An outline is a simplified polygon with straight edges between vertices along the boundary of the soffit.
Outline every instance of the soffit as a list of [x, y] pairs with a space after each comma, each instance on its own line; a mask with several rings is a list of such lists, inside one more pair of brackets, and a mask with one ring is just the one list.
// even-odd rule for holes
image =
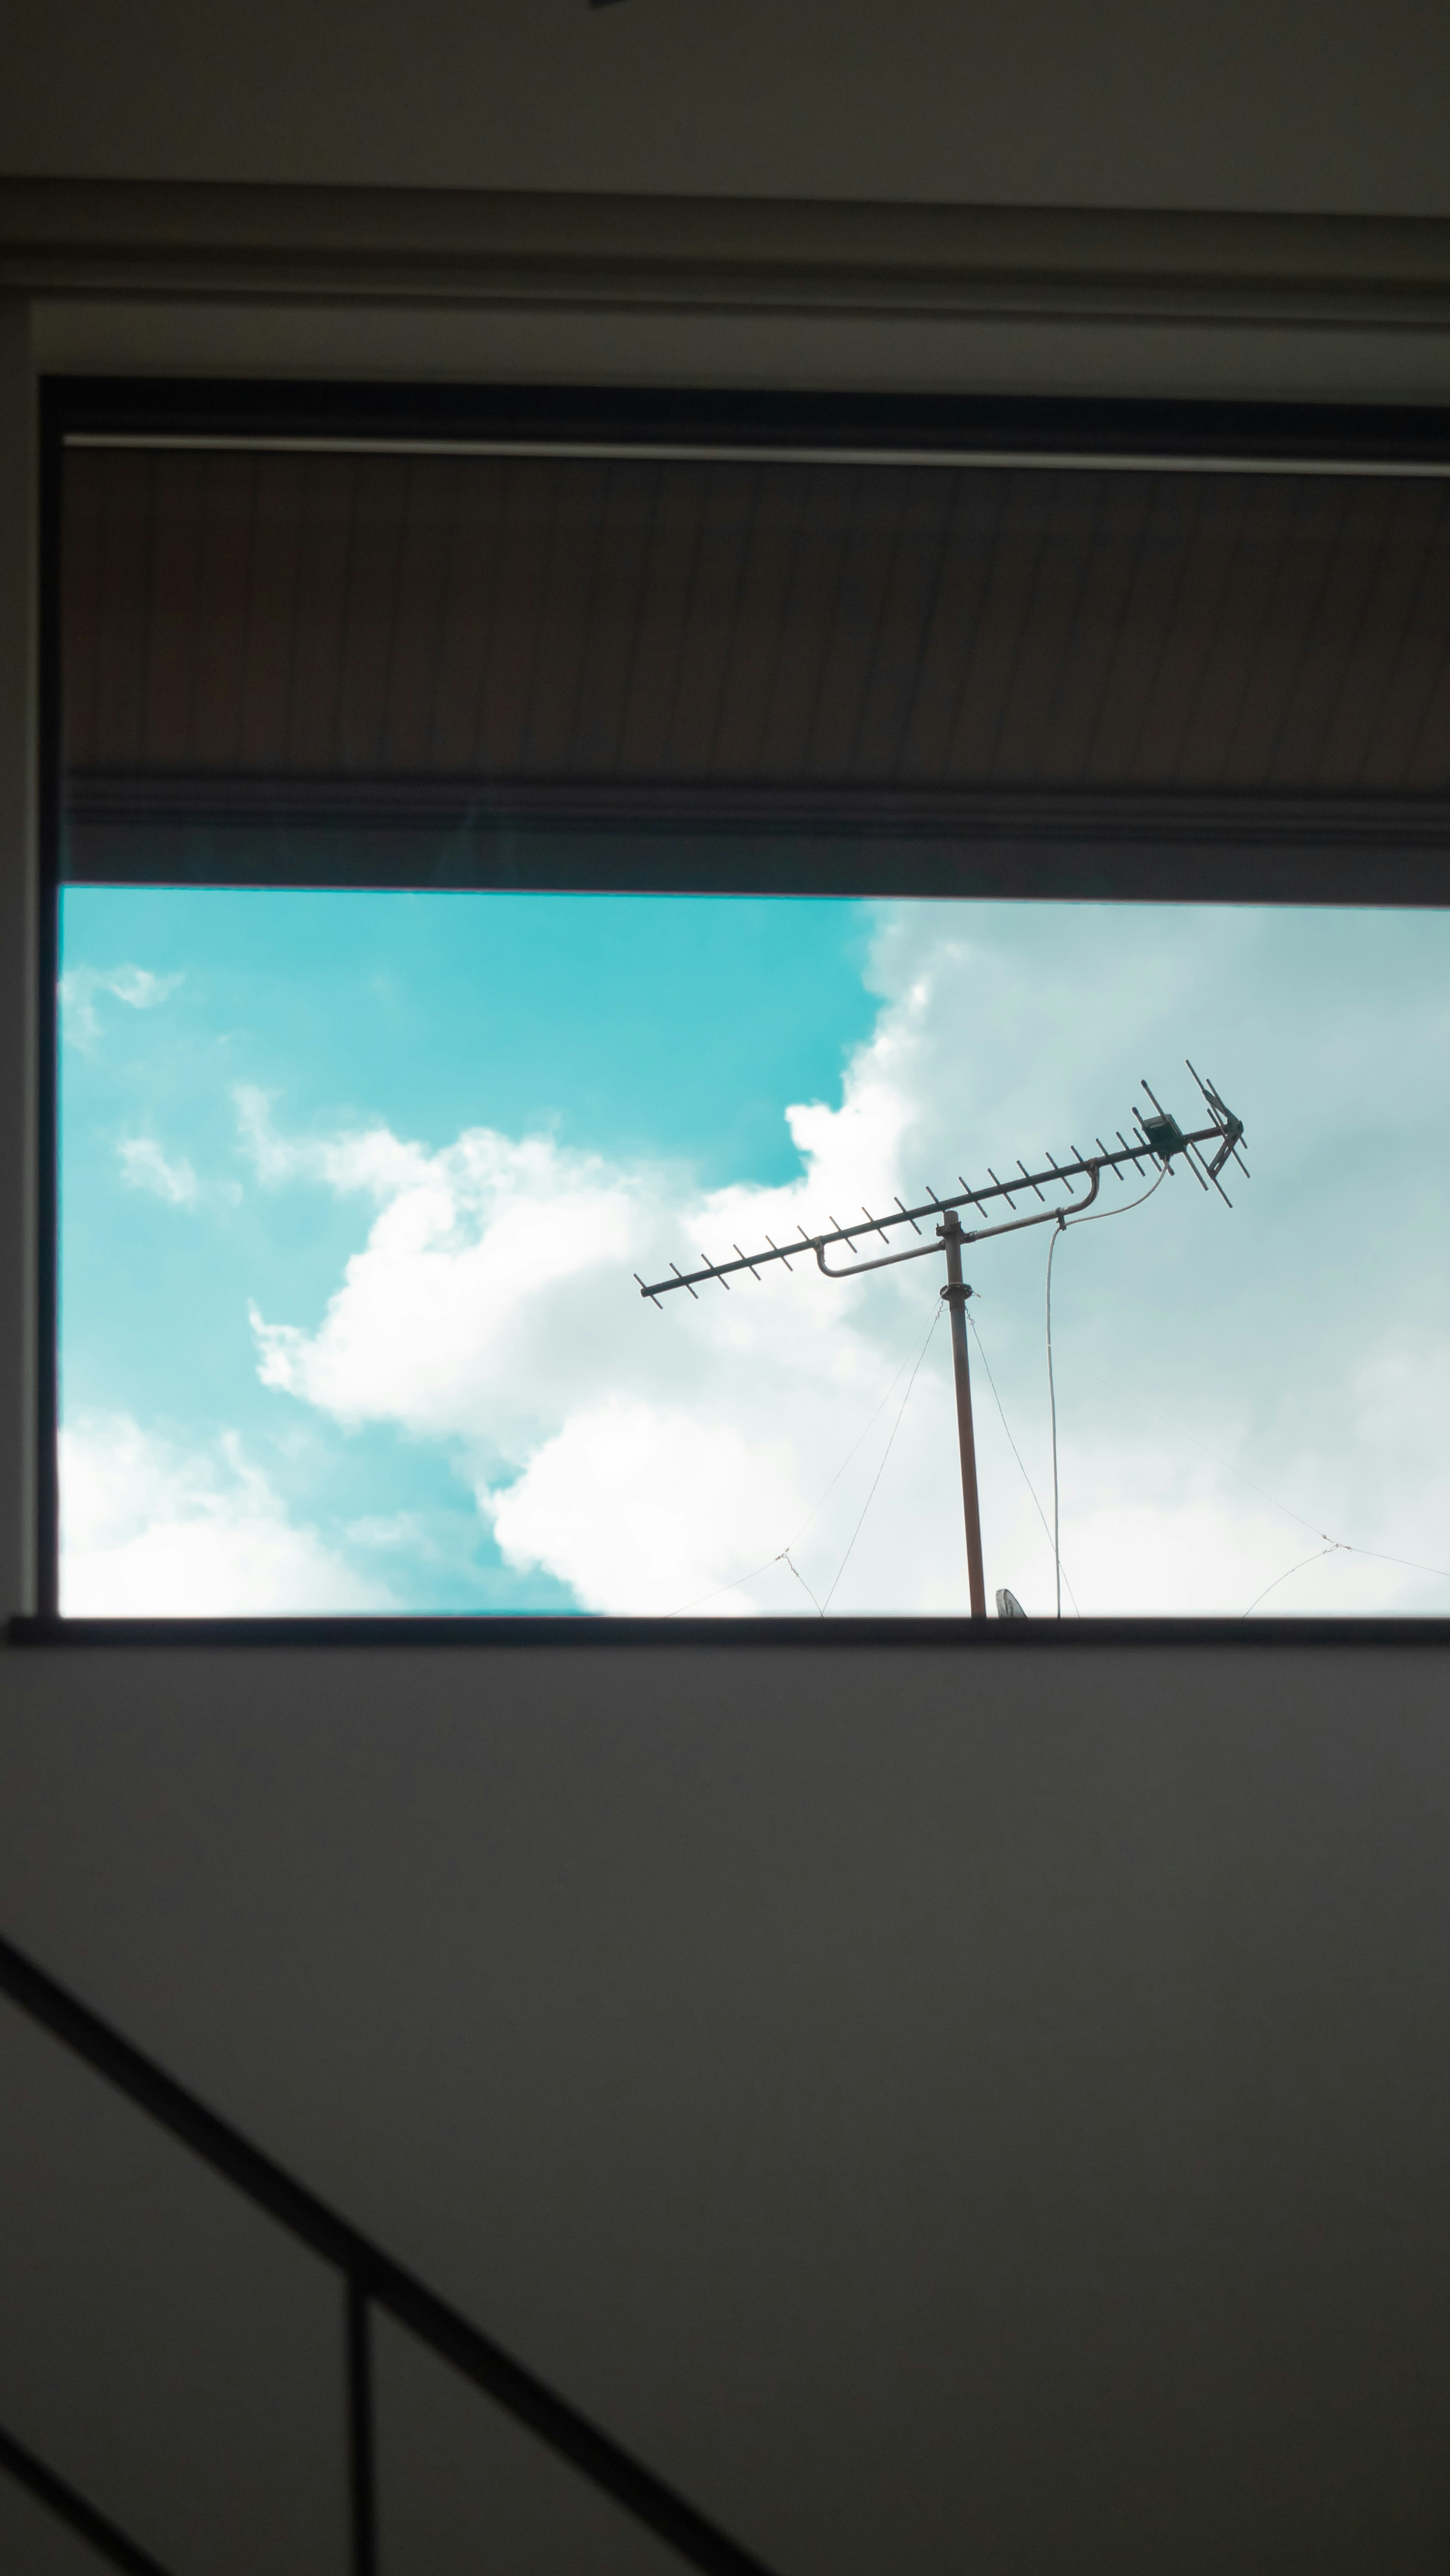
[[369, 783], [428, 805], [450, 782], [463, 798], [525, 785], [593, 794], [674, 790], [840, 802], [867, 792], [898, 805], [956, 794], [1423, 798], [1450, 790], [1450, 482], [1314, 472], [1135, 471], [497, 457], [223, 454], [87, 449], [68, 458], [65, 571], [65, 732], [77, 799], [141, 796], [301, 783], [351, 816]]

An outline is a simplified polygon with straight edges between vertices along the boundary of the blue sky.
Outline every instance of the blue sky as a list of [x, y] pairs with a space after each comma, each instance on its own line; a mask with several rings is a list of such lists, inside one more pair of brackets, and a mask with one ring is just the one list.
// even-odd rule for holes
[[[1143, 1210], [1060, 1243], [1054, 1287], [1069, 1608], [1243, 1611], [1272, 1582], [1265, 1610], [1447, 1609], [1450, 1551], [1445, 1147], [1450, 928], [1441, 914], [70, 888], [63, 914], [62, 1245], [67, 1607], [664, 1610], [959, 1609], [965, 1602], [944, 1332], [933, 1332], [934, 1262], [837, 1288], [800, 1269], [730, 1297], [642, 1308], [630, 1273], [813, 1223], [1125, 1126], [1141, 1074], [1188, 1123], [1190, 1054], [1245, 1118], [1252, 1178], [1228, 1212], [1178, 1175]], [[979, 1249], [967, 1272], [996, 1393], [976, 1374], [989, 1580], [1051, 1607], [1042, 1232]]]
[[[372, 1516], [418, 1515], [431, 1552], [388, 1551], [389, 1582], [408, 1608], [577, 1608], [571, 1589], [542, 1573], [511, 1576], [443, 1447], [378, 1427], [343, 1430], [280, 1399], [260, 1383], [248, 1303], [317, 1323], [358, 1240], [357, 1208], [323, 1188], [259, 1191], [239, 1133], [235, 1094], [248, 1085], [270, 1094], [287, 1126], [319, 1137], [379, 1120], [435, 1149], [480, 1123], [622, 1158], [678, 1162], [699, 1183], [788, 1181], [800, 1170], [781, 1104], [838, 1089], [847, 1050], [870, 1032], [875, 1006], [862, 981], [870, 927], [851, 904], [348, 892], [69, 888], [63, 914], [63, 1416], [68, 1423], [120, 1414], [184, 1449], [238, 1432], [296, 1509], [335, 1532]], [[165, 1175], [195, 1175], [195, 1195], [167, 1191]]]

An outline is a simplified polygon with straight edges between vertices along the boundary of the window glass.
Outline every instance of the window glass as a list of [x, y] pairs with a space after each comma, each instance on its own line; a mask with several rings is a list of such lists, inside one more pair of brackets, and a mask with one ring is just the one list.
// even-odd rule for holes
[[[1438, 1611], [1446, 1602], [1450, 1340], [1445, 1327], [1448, 918], [1436, 912], [76, 886], [65, 893], [63, 1139], [63, 1606], [71, 1612], [962, 1612], [968, 1594], [940, 1257], [837, 1282], [803, 1258], [644, 1303], [645, 1282], [958, 1189], [1130, 1134], [1142, 1076], [1185, 1128], [1202, 1119], [1185, 1052], [1244, 1120], [1251, 1181], [1226, 1168], [1230, 1210], [1178, 1160], [1149, 1202], [1062, 1235], [1053, 1262], [1064, 1613]], [[1037, 1615], [1056, 1607], [1043, 1225], [969, 1247], [966, 1260], [987, 1579]], [[1132, 1168], [1101, 1183], [1105, 1212], [1147, 1188]]]

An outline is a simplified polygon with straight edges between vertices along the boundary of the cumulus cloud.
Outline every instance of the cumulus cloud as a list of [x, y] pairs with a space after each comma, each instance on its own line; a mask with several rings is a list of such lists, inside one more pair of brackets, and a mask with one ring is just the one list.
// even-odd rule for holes
[[[804, 1584], [835, 1611], [962, 1609], [966, 1591], [946, 1329], [930, 1333], [940, 1272], [930, 1260], [837, 1285], [803, 1261], [651, 1310], [631, 1282], [859, 1213], [955, 1186], [961, 1168], [1083, 1144], [1126, 1119], [1140, 1069], [1170, 1075], [1203, 1028], [1231, 1051], [1272, 1156], [1291, 1133], [1296, 1180], [1232, 1219], [1180, 1174], [1139, 1217], [1082, 1231], [1057, 1276], [1065, 1564], [1082, 1609], [1240, 1612], [1325, 1529], [1386, 1553], [1450, 1563], [1450, 1496], [1433, 1444], [1414, 1452], [1413, 1386], [1450, 1367], [1450, 1345], [1427, 1308], [1411, 1360], [1404, 1315], [1389, 1313], [1348, 1373], [1323, 1261], [1335, 1227], [1304, 1182], [1343, 1142], [1343, 1118], [1281, 1064], [1298, 1004], [1287, 988], [1274, 1026], [1208, 999], [1265, 981], [1253, 916], [1216, 913], [1188, 938], [1104, 912], [1018, 938], [966, 908], [902, 905], [882, 913], [872, 972], [882, 1003], [874, 1033], [849, 1062], [839, 1099], [787, 1109], [801, 1176], [789, 1185], [699, 1191], [678, 1173], [475, 1127], [436, 1151], [375, 1126], [321, 1138], [284, 1134], [264, 1094], [238, 1096], [245, 1149], [266, 1186], [317, 1185], [370, 1202], [368, 1229], [320, 1323], [252, 1316], [264, 1382], [344, 1423], [386, 1422], [453, 1448], [509, 1565], [566, 1582], [584, 1607], [612, 1612], [801, 1610]], [[979, 1369], [976, 1393], [990, 1585], [1008, 1581], [1032, 1611], [1052, 1607], [1052, 1556], [1039, 1508], [1051, 1493], [1042, 1344], [1042, 1233], [973, 1253], [982, 1334], [1017, 1451]], [[1267, 1605], [1289, 1609], [1441, 1606], [1435, 1577], [1337, 1554]], [[1395, 1037], [1403, 1061], [1438, 1062], [1439, 1023], [1403, 999]], [[1210, 1049], [1209, 1067], [1236, 1097], [1225, 1058]]]
[[95, 1045], [103, 1032], [97, 1002], [104, 995], [138, 1011], [158, 1007], [185, 980], [181, 972], [163, 976], [133, 964], [109, 969], [81, 966], [63, 972], [59, 986], [63, 1032], [68, 1041], [85, 1049]]
[[231, 1436], [224, 1436], [213, 1455], [181, 1448], [118, 1416], [92, 1417], [62, 1432], [60, 1447], [63, 1612], [70, 1616], [243, 1615], [386, 1610], [394, 1605], [386, 1587], [364, 1578], [313, 1530], [294, 1524], [268, 1480]]
[[799, 1270], [662, 1316], [640, 1302], [630, 1272], [657, 1277], [680, 1252], [793, 1233], [808, 1209], [848, 1186], [886, 1187], [896, 1166], [895, 1134], [904, 1112], [893, 1091], [889, 1032], [875, 1074], [852, 1079], [840, 1108], [808, 1105], [789, 1112], [807, 1178], [787, 1189], [734, 1188], [692, 1202], [668, 1170], [623, 1169], [540, 1137], [517, 1140], [480, 1128], [433, 1154], [377, 1130], [324, 1140], [280, 1138], [254, 1098], [242, 1103], [256, 1169], [274, 1179], [321, 1177], [336, 1191], [364, 1191], [379, 1203], [369, 1234], [317, 1332], [253, 1315], [263, 1379], [347, 1423], [386, 1421], [460, 1446], [507, 1561], [555, 1574], [592, 1607], [667, 1609], [740, 1573], [739, 1548], [763, 1528], [787, 1539], [811, 1507], [818, 1459], [837, 1445], [843, 1406], [869, 1412], [882, 1359], [874, 1328], [857, 1325], [854, 1286], [803, 1300]]

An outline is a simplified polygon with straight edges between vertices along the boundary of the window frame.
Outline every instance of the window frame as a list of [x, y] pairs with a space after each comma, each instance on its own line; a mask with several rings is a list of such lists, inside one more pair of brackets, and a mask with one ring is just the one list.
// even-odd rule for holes
[[[1156, 1617], [977, 1621], [957, 1616], [634, 1618], [595, 1613], [89, 1619], [59, 1613], [58, 937], [63, 835], [61, 583], [62, 481], [67, 442], [427, 447], [442, 451], [500, 447], [837, 456], [889, 465], [916, 454], [972, 461], [1212, 468], [1232, 460], [1248, 470], [1412, 470], [1450, 479], [1450, 411], [1430, 407], [1125, 399], [748, 393], [689, 389], [66, 376], [40, 383], [39, 521], [38, 1352], [36, 1395], [36, 1614], [11, 1619], [15, 1643], [559, 1647], [594, 1645], [1008, 1648], [1236, 1644], [1444, 1646], [1450, 1617], [1240, 1618]], [[1346, 803], [1346, 831], [1306, 852], [1289, 837], [1244, 851], [1242, 824], [1194, 834], [1195, 865], [1185, 877], [1182, 844], [1110, 840], [1103, 811], [1055, 820], [1051, 831], [1009, 833], [969, 869], [905, 863], [901, 893], [1039, 899], [1091, 893], [1093, 900], [1450, 905], [1450, 811], [1410, 809], [1388, 848]], [[859, 892], [805, 854], [798, 877], [767, 886], [729, 861], [730, 828], [711, 827], [720, 858], [707, 885], [668, 862], [604, 872], [590, 881], [620, 891]], [[1058, 855], [1056, 876], [1023, 881], [1044, 846]]]

